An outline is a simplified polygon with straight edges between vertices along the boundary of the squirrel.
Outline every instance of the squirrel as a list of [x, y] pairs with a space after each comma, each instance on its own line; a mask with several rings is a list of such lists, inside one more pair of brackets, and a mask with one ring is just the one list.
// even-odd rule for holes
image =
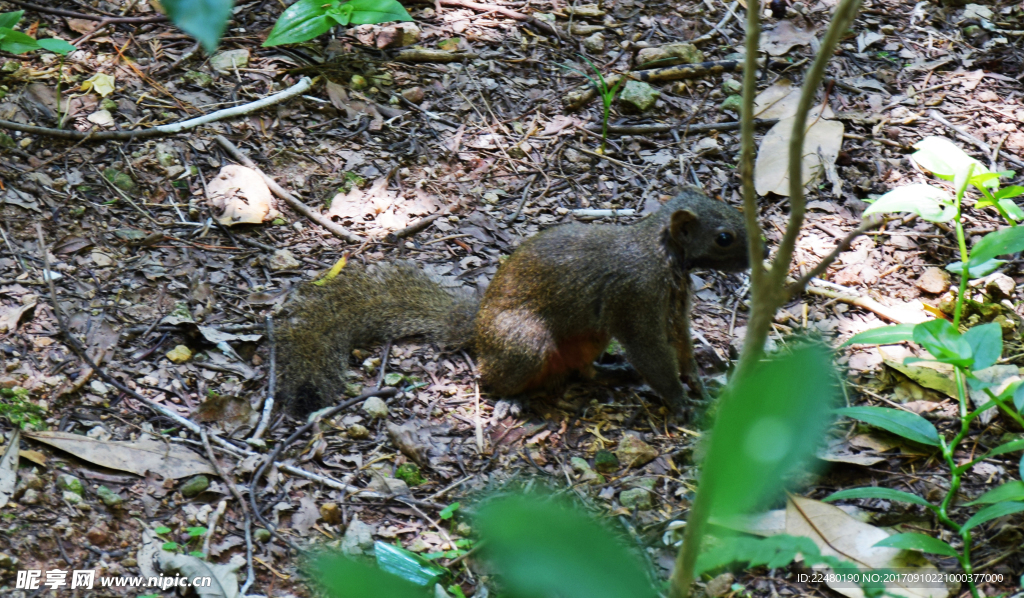
[[691, 297], [688, 271], [696, 267], [737, 272], [749, 268], [746, 234], [742, 213], [725, 203], [711, 199], [695, 187], [687, 187], [658, 210], [629, 225], [566, 223], [546, 230], [524, 241], [500, 266], [481, 299], [466, 291], [445, 288], [438, 279], [407, 263], [348, 269], [322, 286], [303, 285], [287, 303], [277, 337], [278, 397], [294, 415], [306, 415], [335, 401], [345, 390], [347, 361], [352, 349], [416, 335], [449, 349], [468, 349], [475, 354], [483, 388], [503, 397], [557, 386], [574, 373], [593, 378], [594, 364], [614, 338], [622, 345], [628, 361], [672, 410], [682, 410], [686, 396], [680, 377], [698, 384], [689, 325]]

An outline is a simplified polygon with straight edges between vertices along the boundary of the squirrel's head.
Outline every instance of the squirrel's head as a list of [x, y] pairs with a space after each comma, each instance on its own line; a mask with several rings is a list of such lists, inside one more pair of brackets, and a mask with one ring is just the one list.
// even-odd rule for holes
[[[666, 239], [670, 248], [686, 269], [703, 268], [725, 271], [742, 271], [750, 267], [745, 222], [741, 212], [724, 202], [710, 198], [695, 188], [689, 186], [660, 209], [668, 213]], [[767, 245], [763, 250], [767, 258]]]

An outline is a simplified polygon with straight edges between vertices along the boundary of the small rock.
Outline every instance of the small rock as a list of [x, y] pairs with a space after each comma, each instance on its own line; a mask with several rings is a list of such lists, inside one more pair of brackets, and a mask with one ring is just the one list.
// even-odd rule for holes
[[268, 268], [272, 271], [278, 271], [291, 270], [299, 268], [301, 264], [289, 250], [285, 249], [279, 249], [274, 252], [269, 260]]
[[236, 49], [219, 52], [212, 57], [209, 64], [213, 70], [222, 75], [226, 75], [234, 72], [236, 68], [243, 68], [248, 66], [249, 56], [249, 51], [246, 49]]
[[189, 480], [182, 485], [180, 490], [182, 495], [186, 498], [191, 498], [196, 496], [205, 491], [209, 487], [210, 483], [209, 479], [204, 475], [198, 475]]
[[742, 109], [742, 95], [735, 94], [727, 97], [719, 106], [720, 111], [730, 111], [739, 114]]
[[631, 468], [639, 467], [655, 459], [658, 455], [658, 451], [634, 434], [627, 433], [620, 439], [619, 444], [615, 451], [615, 454], [620, 462]]
[[347, 433], [350, 439], [357, 440], [362, 440], [370, 438], [370, 431], [365, 426], [358, 424], [353, 424], [347, 428]]
[[95, 393], [99, 395], [103, 395], [107, 394], [108, 390], [107, 386], [103, 382], [99, 380], [92, 380], [89, 385], [91, 390]]
[[350, 80], [350, 85], [351, 89], [356, 90], [361, 90], [365, 89], [368, 85], [366, 78], [357, 74], [353, 74]]
[[363, 386], [359, 384], [355, 383], [346, 383], [344, 392], [346, 396], [351, 397], [356, 397], [362, 394]]
[[994, 92], [989, 90], [985, 90], [980, 92], [975, 96], [978, 101], [985, 102], [1000, 102], [1000, 97]]
[[254, 532], [254, 539], [259, 542], [263, 543], [268, 542], [271, 538], [271, 533], [267, 529], [261, 528], [257, 528]]
[[61, 474], [57, 479], [57, 486], [60, 490], [69, 491], [81, 496], [84, 494], [84, 489], [81, 481], [77, 477], [67, 474]]
[[374, 542], [373, 535], [376, 531], [376, 527], [362, 522], [358, 518], [354, 518], [347, 528], [339, 548], [343, 555], [357, 556], [365, 554], [372, 550]]
[[431, 550], [431, 546], [425, 542], [422, 538], [417, 537], [412, 540], [406, 548], [408, 550], [412, 552], [418, 553], [425, 552]]
[[213, 77], [206, 73], [197, 71], [187, 71], [182, 77], [184, 83], [194, 85], [203, 88], [209, 87], [213, 82]]
[[427, 480], [423, 477], [419, 468], [415, 463], [408, 462], [401, 465], [396, 469], [394, 474], [396, 478], [405, 482], [408, 486], [413, 487], [421, 485]]
[[985, 34], [985, 30], [976, 25], [969, 25], [963, 29], [963, 33], [965, 37], [970, 38], [976, 38], [981, 36]]
[[179, 364], [187, 362], [192, 356], [191, 350], [187, 347], [183, 345], [178, 345], [166, 354], [166, 356], [172, 363]]
[[425, 92], [422, 88], [417, 86], [403, 90], [402, 95], [405, 99], [414, 104], [419, 104], [423, 102], [425, 98]]
[[386, 403], [379, 397], [370, 397], [363, 404], [362, 409], [371, 419], [386, 418], [388, 414], [388, 408]]
[[178, 159], [174, 148], [171, 144], [165, 143], [158, 143], [155, 147], [155, 155], [158, 163], [164, 167], [168, 167], [178, 163]]
[[639, 68], [651, 67], [658, 68], [681, 64], [696, 64], [704, 61], [704, 55], [697, 47], [689, 43], [676, 43], [663, 46], [650, 48], [644, 48], [639, 51], [636, 58]]
[[110, 536], [108, 532], [98, 527], [94, 526], [89, 529], [86, 533], [86, 537], [93, 546], [102, 546], [107, 544], [110, 540]]
[[625, 85], [619, 97], [619, 101], [627, 106], [640, 112], [643, 112], [651, 108], [660, 96], [661, 93], [645, 82], [630, 80]]
[[116, 507], [123, 503], [123, 499], [117, 494], [105, 486], [102, 485], [97, 488], [97, 495], [104, 504], [109, 507]]
[[78, 505], [82, 503], [82, 497], [78, 494], [74, 492], [70, 491], [62, 491], [62, 497], [64, 501], [73, 506]]
[[319, 509], [321, 518], [327, 523], [334, 525], [342, 523], [342, 511], [338, 504], [334, 503], [324, 503]]
[[721, 87], [723, 92], [727, 95], [737, 95], [741, 93], [742, 89], [742, 84], [739, 80], [733, 79], [724, 79]]
[[887, 24], [885, 25], [881, 25], [879, 29], [880, 33], [887, 35], [893, 35], [896, 30], [895, 26]]
[[605, 44], [605, 38], [602, 32], [596, 32], [583, 40], [583, 44], [586, 50], [594, 54], [601, 54], [604, 52]]
[[605, 473], [610, 473], [615, 471], [621, 466], [618, 457], [612, 452], [605, 450], [600, 450], [595, 453], [594, 461], [595, 463], [595, 468], [598, 472]]
[[986, 292], [995, 300], [999, 301], [1003, 299], [1011, 299], [1014, 294], [1016, 286], [1014, 279], [1002, 273], [995, 273], [986, 277], [984, 283]]
[[642, 488], [636, 488], [622, 491], [619, 496], [619, 501], [622, 507], [629, 509], [650, 510], [653, 506], [653, 501], [649, 490]]
[[409, 46], [419, 42], [421, 38], [421, 31], [415, 23], [407, 22], [396, 25], [381, 28], [376, 35], [376, 46], [380, 49]]
[[706, 155], [713, 156], [718, 154], [721, 149], [718, 140], [713, 137], [704, 137], [693, 148], [698, 155]]
[[951, 277], [949, 273], [943, 269], [936, 267], [928, 267], [915, 283], [918, 288], [924, 292], [937, 295], [946, 292], [950, 286]]
[[707, 583], [705, 590], [705, 594], [710, 598], [717, 598], [730, 592], [731, 587], [735, 580], [735, 576], [730, 572], [726, 572], [717, 576]]
[[17, 565], [19, 561], [17, 558], [5, 553], [0, 553], [0, 569], [9, 570], [13, 570]]
[[19, 500], [19, 503], [26, 505], [34, 505], [39, 504], [40, 500], [40, 494], [35, 490], [30, 488], [26, 489]]
[[585, 459], [578, 457], [571, 457], [570, 464], [573, 470], [580, 474], [580, 482], [599, 484], [605, 484], [605, 478], [591, 468]]

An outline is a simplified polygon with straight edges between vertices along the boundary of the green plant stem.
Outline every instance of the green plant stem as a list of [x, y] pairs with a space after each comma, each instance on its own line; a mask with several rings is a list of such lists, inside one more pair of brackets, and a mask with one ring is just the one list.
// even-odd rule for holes
[[973, 569], [970, 559], [971, 541], [970, 530], [964, 531], [962, 527], [949, 517], [948, 511], [961, 485], [963, 472], [957, 467], [955, 460], [955, 452], [958, 446], [968, 434], [970, 424], [975, 414], [969, 413], [965, 385], [965, 377], [963, 368], [955, 367], [954, 372], [958, 398], [961, 426], [959, 431], [952, 441], [948, 443], [940, 436], [940, 444], [944, 458], [950, 470], [950, 484], [946, 495], [936, 511], [937, 517], [942, 524], [960, 535], [963, 544], [963, 548], [958, 558], [964, 573], [968, 574], [968, 582], [973, 598], [980, 598], [977, 588], [969, 576]]
[[969, 276], [968, 251], [966, 245], [965, 233], [963, 228], [961, 208], [962, 208], [962, 198], [963, 192], [961, 190], [956, 196], [957, 210], [955, 222], [955, 227], [959, 248], [962, 266], [961, 277], [958, 294], [955, 304], [953, 327], [958, 329], [962, 314], [962, 307], [964, 302]]

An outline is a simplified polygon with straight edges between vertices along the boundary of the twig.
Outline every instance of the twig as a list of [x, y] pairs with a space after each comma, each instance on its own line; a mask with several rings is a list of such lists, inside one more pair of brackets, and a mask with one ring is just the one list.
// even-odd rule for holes
[[807, 284], [813, 279], [821, 275], [838, 257], [842, 252], [846, 251], [854, 240], [865, 232], [886, 222], [884, 218], [868, 217], [858, 228], [846, 235], [836, 247], [812, 269], [795, 282], [787, 287], [785, 293], [791, 298], [803, 291]]
[[[975, 137], [962, 128], [955, 125], [947, 120], [936, 110], [931, 110], [928, 115], [933, 120], [953, 131], [963, 139], [971, 143], [980, 149], [985, 152], [986, 156], [993, 156], [993, 149], [983, 141]], [[1004, 154], [1005, 159], [1020, 167], [1024, 167], [1024, 162], [1012, 155], [1008, 154]]]
[[215, 533], [217, 524], [226, 511], [227, 503], [227, 499], [220, 501], [215, 511], [209, 515], [206, 524], [207, 532], [203, 542], [202, 553], [208, 557], [210, 553], [210, 544]]
[[116, 17], [100, 16], [61, 9], [42, 6], [19, 0], [9, 0], [9, 3], [37, 12], [93, 21], [104, 21], [107, 23], [142, 23], [163, 22], [169, 19], [164, 15], [160, 15], [129, 17]]
[[636, 215], [636, 209], [594, 209], [582, 208], [571, 210], [571, 212], [575, 217], [592, 218], [617, 217], [630, 217]]
[[268, 384], [267, 396], [264, 402], [260, 421], [249, 442], [254, 442], [260, 445], [265, 446], [261, 439], [269, 423], [271, 413], [275, 404], [274, 393], [276, 385], [276, 348], [272, 317], [268, 315], [265, 319], [265, 330], [270, 356], [269, 361]]
[[516, 209], [512, 215], [506, 219], [507, 224], [513, 222], [518, 218], [528, 199], [530, 190], [538, 175], [534, 173], [528, 180]]
[[428, 228], [431, 223], [438, 219], [449, 215], [458, 209], [458, 206], [451, 208], [447, 208], [433, 214], [429, 215], [414, 223], [400, 230], [389, 233], [385, 236], [385, 241], [389, 243], [395, 243], [399, 240], [416, 234]]
[[308, 90], [313, 85], [309, 77], [304, 77], [292, 87], [278, 93], [247, 104], [231, 107], [184, 121], [133, 131], [98, 131], [84, 132], [27, 125], [10, 121], [0, 120], [0, 128], [15, 130], [33, 134], [65, 139], [76, 140], [88, 139], [96, 141], [119, 140], [127, 140], [165, 136], [184, 132], [205, 124], [250, 113], [285, 101]]
[[336, 236], [354, 243], [361, 243], [365, 240], [306, 205], [283, 188], [272, 178], [261, 170], [231, 142], [220, 134], [214, 138], [228, 154], [237, 161], [260, 174], [272, 192], [287, 203], [290, 207], [302, 215], [323, 227]]
[[722, 29], [735, 15], [735, 10], [738, 6], [740, 2], [737, 0], [726, 7], [726, 14], [716, 25], [712, 26], [712, 30], [705, 34], [688, 42], [696, 45], [705, 41], [708, 41], [714, 37], [713, 33], [718, 33], [724, 35]]
[[909, 318], [905, 315], [868, 297], [857, 295], [846, 294], [836, 291], [810, 285], [806, 290], [807, 293], [835, 300], [868, 310], [885, 319], [895, 323], [919, 323], [928, 319], [924, 317], [919, 318], [915, 317]]
[[[640, 135], [664, 133], [678, 131], [685, 135], [692, 133], [700, 133], [714, 131], [728, 131], [740, 129], [741, 125], [739, 121], [689, 125], [609, 125], [607, 131], [611, 133], [631, 135]], [[755, 119], [754, 126], [771, 126], [777, 123], [779, 119]], [[594, 132], [601, 132], [602, 126], [594, 124], [588, 126], [586, 130]]]
[[[237, 485], [230, 479], [225, 476], [216, 458], [209, 441], [209, 437], [205, 429], [201, 429], [201, 438], [208, 458], [215, 471], [228, 487], [230, 492], [238, 502], [244, 517], [244, 527], [246, 543], [247, 571], [246, 581], [239, 594], [244, 595], [255, 579], [255, 575], [253, 563], [252, 524], [248, 506]], [[209, 553], [204, 550], [208, 557]]]
[[[258, 484], [268, 466], [273, 463], [281, 468], [282, 464], [276, 463], [276, 459], [283, 451], [287, 447], [299, 437], [307, 432], [322, 419], [326, 419], [357, 403], [373, 397], [393, 396], [398, 393], [398, 389], [392, 387], [381, 389], [373, 389], [323, 412], [320, 416], [306, 423], [285, 440], [277, 445], [274, 450], [264, 459], [251, 480], [249, 493], [250, 505], [256, 517], [264, 527], [279, 539], [297, 551], [302, 550], [289, 539], [279, 534], [275, 525], [264, 518], [255, 502]], [[358, 492], [360, 488], [352, 488]]]

